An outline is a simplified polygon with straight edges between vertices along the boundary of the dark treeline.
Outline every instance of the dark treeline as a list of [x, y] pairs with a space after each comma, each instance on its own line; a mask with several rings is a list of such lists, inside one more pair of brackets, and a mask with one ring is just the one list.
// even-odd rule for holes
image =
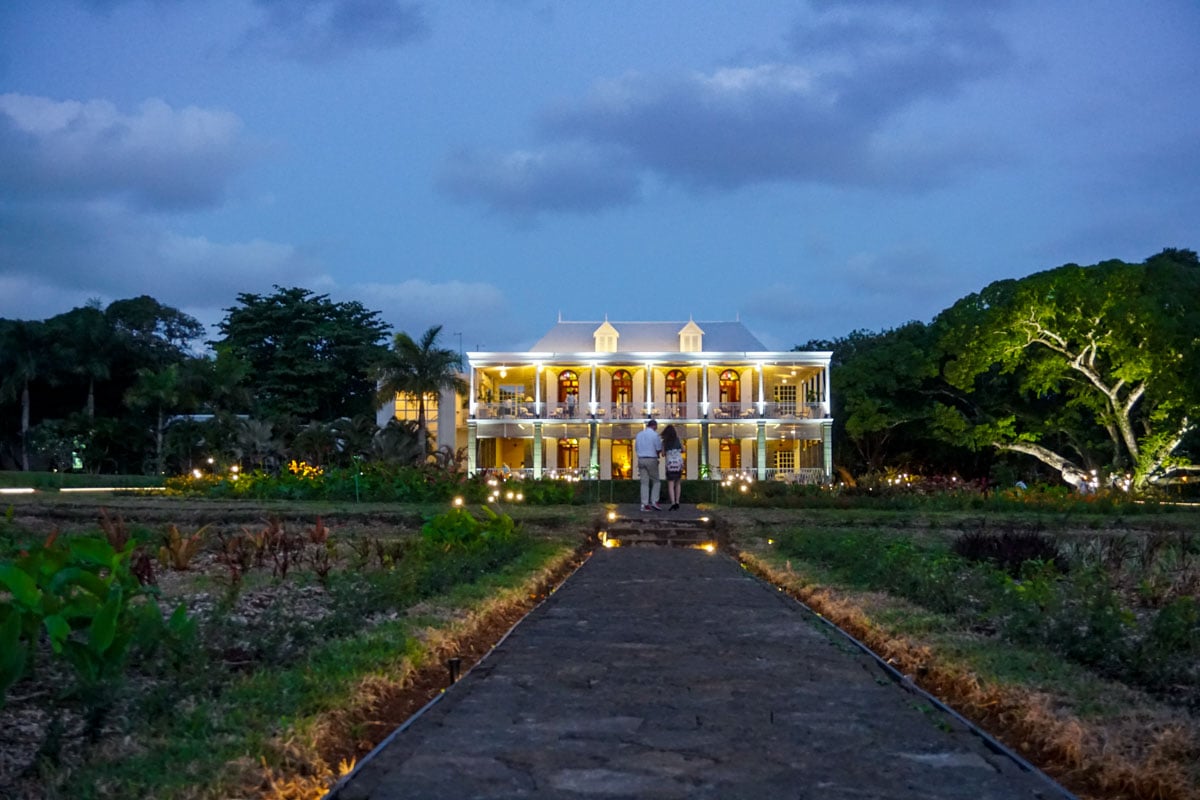
[[[806, 342], [796, 349], [831, 350], [836, 466], [843, 477], [893, 472], [952, 475], [1004, 484], [1049, 479], [1087, 491], [1108, 485], [1136, 490], [1200, 477], [1191, 463], [1200, 452], [1200, 262], [1192, 250], [1167, 249], [1141, 263], [1109, 261], [1086, 267], [1070, 264], [1018, 279], [1000, 280], [960, 300], [927, 323], [916, 321], [882, 332], [856, 331], [838, 339]], [[270, 295], [241, 294], [219, 325], [220, 338], [207, 342], [197, 320], [146, 296], [79, 308], [41, 322], [0, 320], [0, 468], [173, 474], [214, 464], [275, 468], [287, 458], [343, 467], [356, 457], [414, 464], [427, 456], [424, 421], [376, 427], [377, 389], [425, 394], [459, 386], [457, 354], [438, 345], [439, 326], [416, 341], [402, 332], [391, 340], [378, 312], [296, 288], [278, 288]]]
[[915, 321], [880, 333], [856, 331], [840, 339], [809, 341], [796, 349], [831, 350], [836, 464], [850, 475], [893, 471], [963, 476], [1008, 485], [1020, 480], [1060, 480], [1085, 492], [1108, 486], [1138, 490], [1200, 478], [1192, 463], [1200, 452], [1200, 264], [1194, 251], [1167, 249], [1139, 264], [1109, 261], [1086, 267], [1070, 264], [1023, 278], [999, 281], [955, 303], [929, 323]]
[[[43, 321], [0, 320], [0, 469], [47, 470], [158, 474], [241, 465], [277, 469], [286, 458], [327, 465], [348, 464], [355, 457], [410, 463], [421, 460], [424, 437], [419, 425], [394, 423], [379, 431], [375, 418], [377, 380], [395, 388], [436, 385], [448, 378], [429, 369], [456, 372], [457, 355], [437, 346], [438, 327], [425, 333], [425, 350], [402, 350], [407, 358], [451, 354], [437, 362], [412, 365], [387, 347], [389, 330], [376, 313], [355, 302], [337, 303], [304, 289], [277, 287], [273, 295], [241, 294], [219, 325], [220, 338], [206, 342], [204, 328], [197, 320], [148, 296], [115, 301], [104, 308], [96, 302]], [[406, 334], [398, 335], [397, 345], [413, 344]]]

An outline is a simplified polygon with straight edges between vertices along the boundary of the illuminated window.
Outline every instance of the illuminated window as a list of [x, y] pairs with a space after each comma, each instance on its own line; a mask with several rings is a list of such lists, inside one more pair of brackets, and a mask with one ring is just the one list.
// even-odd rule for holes
[[775, 401], [778, 405], [778, 411], [782, 414], [794, 414], [796, 410], [797, 388], [794, 384], [782, 384], [774, 386], [774, 397]]
[[726, 415], [736, 415], [740, 407], [740, 377], [737, 371], [729, 369], [721, 372], [718, 379], [719, 391], [719, 410]]
[[559, 470], [568, 469], [578, 469], [579, 463], [579, 441], [575, 438], [562, 438], [558, 440], [557, 457], [557, 465]]
[[567, 403], [573, 405], [577, 402], [579, 394], [579, 380], [577, 375], [574, 371], [566, 370], [559, 374], [558, 381], [558, 403]]
[[665, 377], [665, 401], [669, 404], [675, 403], [677, 404], [686, 402], [686, 376], [682, 371], [675, 369], [668, 371]]
[[628, 418], [632, 415], [633, 381], [632, 374], [627, 370], [620, 369], [614, 372], [612, 379], [611, 399], [615, 406], [617, 417]]
[[789, 449], [787, 450], [778, 450], [775, 454], [775, 466], [779, 471], [790, 473], [795, 471], [795, 454], [793, 450]]
[[719, 456], [719, 462], [721, 470], [733, 470], [740, 469], [741, 465], [741, 449], [740, 444], [737, 440], [729, 439], [723, 439], [720, 441]]
[[611, 474], [614, 479], [628, 479], [632, 477], [632, 460], [633, 452], [631, 439], [614, 439], [611, 446]]
[[[396, 397], [396, 410], [395, 415], [398, 420], [407, 421], [418, 421], [419, 415], [419, 409], [416, 395], [408, 393], [398, 393]], [[438, 397], [435, 393], [425, 394], [425, 408], [426, 426], [428, 433], [431, 437], [436, 438], [438, 418]]]

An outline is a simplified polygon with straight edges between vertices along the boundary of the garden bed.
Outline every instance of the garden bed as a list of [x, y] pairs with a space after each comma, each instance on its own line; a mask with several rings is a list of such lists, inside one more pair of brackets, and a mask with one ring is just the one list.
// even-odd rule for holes
[[[1200, 798], [1200, 621], [1196, 614], [1196, 591], [1200, 583], [1200, 540], [1191, 517], [1180, 518], [1178, 527], [1157, 522], [1150, 531], [1111, 518], [1096, 526], [1073, 520], [990, 519], [967, 525], [893, 518], [887, 528], [862, 524], [861, 515], [843, 515], [842, 526], [817, 524], [829, 518], [790, 519], [773, 511], [739, 512], [733, 525], [745, 564], [869, 646], [905, 675], [1029, 759], [1083, 798]], [[1004, 549], [1027, 551], [1005, 564]], [[1062, 564], [1054, 567], [1051, 551]]]
[[[318, 797], [335, 777], [447, 684], [446, 657], [460, 658], [464, 671], [573, 567], [585, 532], [515, 525], [504, 515], [456, 512], [432, 517], [431, 528], [415, 510], [382, 516], [343, 515], [335, 525], [310, 515], [308, 523], [259, 516], [258, 521], [192, 527], [213, 508], [176, 505], [173, 524], [157, 522], [160, 503], [124, 507], [136, 524], [110, 508], [101, 526], [64, 527], [61, 508], [46, 521], [27, 506], [4, 521], [5, 558], [42, 550], [84, 560], [104, 538], [127, 536], [128, 562], [161, 546], [168, 562], [180, 556], [187, 542], [197, 542], [181, 569], [165, 568], [154, 556], [154, 597], [168, 625], [143, 642], [135, 629], [120, 668], [85, 678], [74, 662], [54, 654], [43, 636], [34, 651], [34, 670], [10, 687], [0, 720], [0, 795], [19, 797]], [[74, 626], [66, 641], [91, 646], [95, 621]], [[133, 628], [146, 623], [135, 610], [149, 604], [147, 594], [129, 600]], [[172, 611], [185, 602], [189, 625], [173, 625]], [[102, 668], [108, 652], [92, 659]]]

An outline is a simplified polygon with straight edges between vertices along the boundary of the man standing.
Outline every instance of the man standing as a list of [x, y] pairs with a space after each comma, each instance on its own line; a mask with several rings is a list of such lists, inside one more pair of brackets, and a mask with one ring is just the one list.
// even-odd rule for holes
[[651, 419], [646, 422], [645, 428], [635, 438], [635, 454], [638, 460], [641, 484], [641, 511], [655, 511], [662, 510], [658, 502], [660, 494], [661, 484], [659, 476], [659, 461], [662, 451], [662, 441], [658, 433], [656, 420]]

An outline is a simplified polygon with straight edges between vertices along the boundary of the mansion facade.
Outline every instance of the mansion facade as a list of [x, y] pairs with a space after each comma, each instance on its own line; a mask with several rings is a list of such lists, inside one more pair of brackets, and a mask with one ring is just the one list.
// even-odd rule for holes
[[[659, 420], [659, 433], [673, 424], [685, 446], [685, 477], [693, 479], [742, 475], [810, 483], [827, 483], [832, 476], [829, 352], [769, 351], [739, 322], [578, 322], [561, 320], [528, 352], [472, 352], [465, 354], [468, 397], [442, 397], [429, 418], [438, 443], [466, 449], [468, 471], [473, 474], [489, 470], [532, 477], [637, 478], [633, 439], [650, 417]], [[383, 410], [381, 422], [391, 413], [402, 418], [416, 418], [412, 404], [399, 397], [396, 408]]]

